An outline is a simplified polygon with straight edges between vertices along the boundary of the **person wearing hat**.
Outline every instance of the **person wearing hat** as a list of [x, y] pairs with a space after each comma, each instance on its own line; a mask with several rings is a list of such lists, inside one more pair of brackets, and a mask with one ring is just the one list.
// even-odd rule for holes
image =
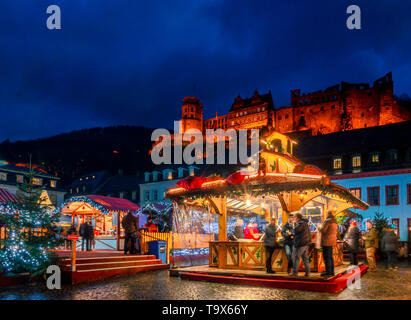
[[386, 266], [387, 270], [398, 269], [398, 266], [396, 265], [397, 261], [397, 254], [399, 246], [398, 237], [395, 233], [395, 231], [394, 231], [396, 227], [395, 225], [391, 225], [391, 227], [386, 230], [383, 235], [381, 245], [381, 250], [386, 253], [387, 257], [387, 262]]
[[371, 220], [368, 220], [366, 223], [367, 230], [368, 230], [363, 238], [365, 241], [365, 245], [367, 261], [371, 271], [373, 272], [376, 271], [376, 263], [375, 254], [376, 250], [378, 247], [378, 233], [376, 229], [375, 229]]
[[360, 234], [359, 230], [357, 226], [357, 221], [355, 220], [351, 220], [349, 229], [344, 237], [344, 240], [347, 246], [350, 256], [350, 265], [358, 265], [358, 256], [359, 244]]

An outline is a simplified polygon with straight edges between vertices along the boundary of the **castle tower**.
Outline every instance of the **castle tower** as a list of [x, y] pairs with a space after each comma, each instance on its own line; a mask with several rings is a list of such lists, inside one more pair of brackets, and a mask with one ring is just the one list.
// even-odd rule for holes
[[182, 117], [181, 122], [180, 133], [183, 134], [190, 129], [197, 129], [203, 132], [203, 108], [202, 104], [198, 98], [194, 97], [186, 97], [183, 99], [182, 112]]

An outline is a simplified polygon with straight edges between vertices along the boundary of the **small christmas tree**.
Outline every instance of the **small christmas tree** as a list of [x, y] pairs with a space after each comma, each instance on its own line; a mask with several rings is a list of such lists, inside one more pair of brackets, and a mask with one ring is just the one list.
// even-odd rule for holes
[[18, 186], [18, 202], [9, 205], [0, 212], [2, 221], [6, 228], [6, 238], [0, 251], [0, 271], [14, 273], [29, 273], [33, 275], [43, 271], [50, 264], [52, 257], [50, 250], [59, 245], [59, 241], [53, 231], [53, 225], [60, 220], [60, 215], [57, 213], [53, 213], [49, 205], [45, 204], [45, 199], [42, 195], [43, 188], [35, 184], [35, 173], [31, 170], [25, 175], [24, 182]]

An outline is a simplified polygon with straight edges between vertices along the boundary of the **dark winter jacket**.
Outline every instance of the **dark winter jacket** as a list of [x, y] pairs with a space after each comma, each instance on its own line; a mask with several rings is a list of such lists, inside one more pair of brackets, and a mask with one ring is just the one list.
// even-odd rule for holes
[[358, 227], [350, 227], [344, 237], [344, 241], [346, 242], [349, 249], [350, 250], [354, 252], [357, 252], [359, 249], [359, 245], [360, 233]]
[[121, 224], [126, 234], [129, 234], [136, 233], [136, 232], [138, 228], [138, 222], [136, 217], [135, 217], [131, 214], [127, 214], [122, 220]]
[[277, 239], [277, 229], [276, 225], [268, 224], [265, 230], [264, 245], [264, 246], [269, 247], [276, 247], [277, 245], [276, 241]]
[[87, 223], [83, 223], [82, 225], [81, 223], [79, 230], [79, 234], [82, 238], [89, 239], [91, 236], [89, 225]]
[[383, 233], [382, 241], [381, 246], [381, 250], [385, 252], [393, 252], [397, 251], [399, 247], [398, 238], [394, 231], [392, 230], [391, 230]]
[[310, 229], [308, 224], [308, 220], [303, 218], [298, 223], [297, 221], [296, 225], [294, 229], [294, 246], [296, 247], [300, 247], [308, 245], [312, 244], [311, 243], [311, 236]]
[[236, 239], [244, 239], [244, 231], [242, 226], [237, 225], [234, 230], [234, 233], [233, 234]]
[[291, 225], [287, 222], [283, 227], [281, 233], [283, 237], [284, 241], [284, 245], [287, 245], [292, 246], [294, 242], [294, 240], [292, 237], [294, 233], [294, 231]]
[[324, 222], [320, 230], [321, 234], [321, 246], [324, 247], [331, 246], [335, 246], [337, 242], [337, 237], [338, 225], [336, 220], [333, 216], [324, 220]]

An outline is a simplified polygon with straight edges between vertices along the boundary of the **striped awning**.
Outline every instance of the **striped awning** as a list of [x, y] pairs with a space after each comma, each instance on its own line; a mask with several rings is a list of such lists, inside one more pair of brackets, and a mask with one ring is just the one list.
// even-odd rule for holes
[[16, 203], [17, 201], [17, 197], [13, 194], [6, 190], [7, 189], [0, 188], [0, 204], [11, 203]]

